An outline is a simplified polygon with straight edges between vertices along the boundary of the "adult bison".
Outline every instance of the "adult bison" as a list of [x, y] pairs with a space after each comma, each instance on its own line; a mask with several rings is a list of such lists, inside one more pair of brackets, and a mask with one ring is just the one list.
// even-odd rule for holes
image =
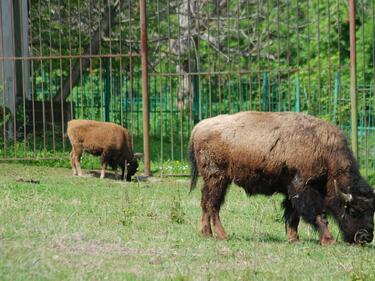
[[107, 165], [109, 165], [116, 171], [118, 166], [120, 166], [122, 170], [121, 179], [124, 180], [125, 169], [127, 169], [126, 181], [131, 181], [131, 177], [136, 173], [138, 167], [138, 163], [133, 153], [131, 137], [127, 129], [113, 123], [88, 120], [72, 120], [68, 122], [67, 134], [72, 146], [71, 159], [71, 163], [73, 171], [73, 175], [83, 176], [80, 165], [80, 159], [84, 151], [97, 156], [101, 156], [101, 163], [102, 167], [101, 174], [101, 178], [104, 178]]
[[201, 201], [202, 215], [200, 232], [204, 236], [212, 236], [211, 222], [218, 239], [228, 239], [220, 220], [219, 211], [225, 197], [228, 185], [232, 182], [244, 188], [248, 195], [259, 194], [271, 195], [278, 192], [286, 195], [283, 205], [287, 236], [290, 242], [298, 241], [298, 224], [301, 217], [316, 228], [320, 235], [320, 244], [325, 245], [333, 244], [335, 240], [329, 230], [326, 214], [330, 212], [337, 221], [346, 241], [360, 243], [371, 242], [373, 238], [374, 222], [374, 191], [360, 175], [358, 167], [344, 135], [338, 128], [317, 118], [299, 113], [276, 113], [243, 112], [232, 115], [222, 115], [204, 120], [197, 124], [192, 132], [189, 150], [192, 176], [191, 189], [196, 186], [198, 173], [204, 178]]

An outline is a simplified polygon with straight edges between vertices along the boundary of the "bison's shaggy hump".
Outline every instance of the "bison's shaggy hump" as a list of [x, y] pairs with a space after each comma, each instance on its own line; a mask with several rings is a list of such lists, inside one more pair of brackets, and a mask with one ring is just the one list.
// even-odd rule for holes
[[109, 165], [116, 170], [119, 165], [122, 170], [122, 177], [123, 179], [126, 166], [127, 164], [128, 166], [127, 180], [130, 180], [132, 175], [136, 172], [138, 165], [132, 149], [132, 139], [127, 129], [114, 123], [89, 120], [72, 120], [68, 122], [67, 134], [72, 145], [72, 157], [71, 161], [74, 174], [82, 175], [79, 163], [81, 155], [84, 151], [97, 156], [101, 156], [102, 170], [101, 178], [104, 178], [104, 171], [107, 165]]
[[[219, 238], [225, 239], [226, 235], [219, 219], [218, 212], [223, 201], [228, 184], [233, 182], [244, 188], [249, 195], [258, 193], [271, 194], [277, 191], [288, 196], [285, 201], [288, 232], [290, 240], [296, 240], [299, 217], [301, 216], [321, 231], [321, 244], [328, 244], [334, 241], [328, 230], [324, 216], [326, 211], [332, 212], [338, 219], [347, 241], [352, 241], [357, 230], [365, 228], [372, 236], [373, 224], [372, 218], [373, 212], [373, 195], [371, 187], [360, 177], [357, 165], [344, 135], [341, 130], [330, 124], [312, 116], [296, 113], [241, 112], [233, 115], [222, 115], [204, 120], [197, 124], [192, 131], [189, 150], [192, 172], [192, 189], [195, 185], [198, 172], [203, 178], [205, 183], [202, 194], [202, 234], [211, 235], [210, 219]], [[348, 226], [347, 221], [340, 220], [344, 206], [337, 195], [337, 190], [343, 194], [351, 194], [360, 205], [370, 204], [368, 221], [357, 222], [357, 227]], [[362, 201], [363, 196], [354, 196], [361, 193], [367, 197]]]

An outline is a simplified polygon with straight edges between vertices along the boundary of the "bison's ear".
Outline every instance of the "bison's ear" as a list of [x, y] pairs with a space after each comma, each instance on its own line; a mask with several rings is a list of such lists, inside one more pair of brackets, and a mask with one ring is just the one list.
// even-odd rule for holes
[[337, 181], [335, 179], [334, 181], [334, 185], [336, 194], [340, 199], [346, 203], [350, 203], [351, 202], [353, 198], [351, 194], [348, 194], [343, 192], [339, 189], [337, 185]]

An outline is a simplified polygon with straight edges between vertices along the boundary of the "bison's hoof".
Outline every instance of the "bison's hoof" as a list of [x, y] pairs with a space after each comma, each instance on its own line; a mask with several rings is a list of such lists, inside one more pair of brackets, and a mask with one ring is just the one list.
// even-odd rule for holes
[[217, 240], [228, 240], [228, 236], [225, 234], [218, 234], [216, 237]]
[[330, 237], [331, 238], [324, 238], [320, 240], [320, 244], [323, 246], [329, 246], [335, 244], [336, 240], [335, 242], [335, 239]]
[[214, 234], [206, 232], [202, 232], [200, 233], [203, 238], [211, 238], [213, 235]]
[[288, 240], [289, 243], [295, 243], [299, 242], [299, 237], [298, 236], [296, 237], [289, 237]]
[[204, 229], [203, 227], [200, 231], [202, 237], [205, 238], [209, 238], [213, 236], [212, 230], [210, 228], [206, 227]]
[[299, 242], [299, 236], [297, 231], [293, 229], [288, 229], [287, 232], [288, 242], [290, 243], [294, 243]]
[[208, 237], [206, 238], [211, 237], [213, 236], [213, 233], [208, 231], [202, 231], [200, 232], [202, 237]]

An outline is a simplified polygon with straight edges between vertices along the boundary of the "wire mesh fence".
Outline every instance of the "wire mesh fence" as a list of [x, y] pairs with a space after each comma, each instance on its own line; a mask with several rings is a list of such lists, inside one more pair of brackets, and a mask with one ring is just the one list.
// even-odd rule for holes
[[[147, 2], [148, 64], [151, 160], [161, 163], [161, 171], [165, 170], [163, 163], [169, 160], [185, 160], [190, 130], [199, 120], [212, 116], [246, 110], [275, 111], [299, 111], [318, 116], [341, 127], [350, 139], [350, 53], [348, 3], [342, 0], [308, 0], [156, 0]], [[140, 33], [139, 2], [134, 0], [35, 0], [1, 1], [0, 57], [0, 91], [2, 95], [1, 159], [26, 159], [62, 157], [71, 149], [65, 137], [66, 122], [74, 117], [115, 122], [128, 128], [133, 133], [135, 150], [141, 152], [143, 148], [142, 71], [140, 56]], [[375, 5], [373, 0], [362, 0], [356, 2], [357, 78], [359, 160], [366, 173], [375, 169]]]

